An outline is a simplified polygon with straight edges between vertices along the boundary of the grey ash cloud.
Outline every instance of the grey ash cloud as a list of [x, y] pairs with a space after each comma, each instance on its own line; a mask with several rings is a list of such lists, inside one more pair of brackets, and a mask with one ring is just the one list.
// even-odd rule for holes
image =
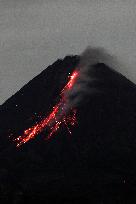
[[110, 67], [110, 64], [112, 64], [112, 61], [115, 61], [114, 56], [112, 56], [103, 48], [98, 48], [100, 47], [95, 48], [95, 47], [88, 46], [83, 52], [80, 56], [80, 60], [78, 65], [76, 68], [76, 69], [79, 73], [79, 75], [76, 81], [76, 82], [71, 90], [66, 92], [67, 102], [68, 100], [68, 106], [69, 108], [73, 107], [77, 107], [81, 103], [88, 100], [90, 95], [91, 95], [97, 92], [101, 92], [102, 91], [97, 88], [97, 82], [99, 82], [99, 79], [95, 76], [91, 74], [91, 70], [95, 70], [94, 66], [99, 63], [102, 63]]

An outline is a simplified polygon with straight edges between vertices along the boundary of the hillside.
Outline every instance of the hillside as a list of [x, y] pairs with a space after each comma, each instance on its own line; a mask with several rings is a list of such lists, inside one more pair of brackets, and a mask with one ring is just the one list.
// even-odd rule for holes
[[67, 128], [62, 125], [56, 134], [48, 141], [45, 140], [44, 131], [32, 140], [18, 148], [9, 136], [12, 132], [16, 136], [20, 135], [23, 131], [45, 116], [57, 102], [61, 91], [68, 81], [68, 75], [73, 72], [80, 60], [80, 56], [67, 56], [62, 60], [58, 60], [33, 79], [14, 95], [5, 102], [0, 108], [0, 135], [1, 139], [0, 146], [0, 181], [1, 201], [3, 202], [7, 200], [19, 203], [26, 201], [50, 201], [54, 199], [69, 201], [69, 203], [78, 201], [82, 198], [97, 203], [105, 202], [116, 203], [122, 203], [127, 200], [131, 203], [135, 198], [134, 194], [136, 191], [136, 167], [135, 163], [136, 155], [136, 138], [135, 134], [136, 130], [136, 86], [130, 81], [120, 74], [114, 71], [109, 67], [102, 63], [95, 64], [88, 74], [89, 77], [95, 77], [97, 80], [91, 84], [89, 84], [90, 88], [97, 88], [98, 92], [88, 94], [77, 108], [77, 117], [78, 125], [72, 128], [72, 135], [69, 135]]

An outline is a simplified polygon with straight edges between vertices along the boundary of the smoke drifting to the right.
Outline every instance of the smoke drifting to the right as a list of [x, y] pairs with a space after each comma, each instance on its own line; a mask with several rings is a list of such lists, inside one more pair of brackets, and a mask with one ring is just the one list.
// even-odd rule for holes
[[89, 95], [101, 91], [94, 85], [97, 84], [98, 79], [91, 75], [91, 70], [94, 69], [94, 66], [99, 63], [103, 63], [106, 65], [110, 65], [111, 61], [112, 61], [113, 57], [108, 54], [103, 48], [93, 48], [89, 46], [88, 46], [80, 56], [80, 60], [79, 63], [76, 68], [78, 70], [79, 74], [79, 75], [76, 82], [71, 90], [69, 90], [66, 94], [67, 99], [69, 108], [78, 107], [80, 104], [89, 99]]

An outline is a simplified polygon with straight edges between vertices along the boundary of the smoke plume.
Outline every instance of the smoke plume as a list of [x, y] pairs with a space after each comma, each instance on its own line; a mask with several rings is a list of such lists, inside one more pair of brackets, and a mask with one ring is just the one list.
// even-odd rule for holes
[[91, 73], [91, 69], [92, 71], [95, 67], [94, 66], [99, 63], [103, 63], [108, 66], [113, 63], [113, 56], [109, 55], [104, 48], [93, 48], [89, 46], [88, 46], [80, 56], [80, 60], [78, 66], [77, 64], [76, 70], [78, 70], [79, 74], [78, 78], [76, 82], [71, 90], [65, 93], [67, 98], [68, 104], [66, 105], [70, 108], [76, 107], [78, 106], [85, 101], [89, 100], [89, 96], [93, 94], [93, 93], [100, 92], [100, 91], [95, 84], [97, 84], [97, 82], [99, 79], [93, 75], [92, 77]]

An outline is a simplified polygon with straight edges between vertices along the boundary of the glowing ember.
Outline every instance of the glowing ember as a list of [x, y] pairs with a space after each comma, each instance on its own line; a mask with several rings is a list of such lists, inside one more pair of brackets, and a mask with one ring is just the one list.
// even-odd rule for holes
[[34, 139], [33, 138], [44, 130], [46, 129], [50, 132], [49, 133], [46, 138], [47, 139], [51, 138], [52, 135], [59, 129], [61, 124], [65, 124], [67, 128], [69, 133], [71, 134], [71, 132], [68, 126], [68, 124], [72, 126], [74, 126], [76, 122], [77, 124], [76, 117], [76, 111], [75, 109], [71, 109], [70, 112], [71, 113], [67, 115], [67, 107], [66, 109], [67, 100], [64, 96], [64, 92], [70, 90], [73, 86], [79, 74], [78, 71], [74, 71], [72, 75], [71, 74], [70, 79], [66, 85], [61, 92], [60, 96], [61, 96], [59, 103], [54, 106], [52, 112], [46, 117], [38, 123], [33, 126], [29, 128], [24, 131], [23, 135], [19, 136], [15, 139], [13, 140], [17, 142], [17, 147], [18, 147], [23, 144], [24, 144], [30, 140], [30, 139]]

